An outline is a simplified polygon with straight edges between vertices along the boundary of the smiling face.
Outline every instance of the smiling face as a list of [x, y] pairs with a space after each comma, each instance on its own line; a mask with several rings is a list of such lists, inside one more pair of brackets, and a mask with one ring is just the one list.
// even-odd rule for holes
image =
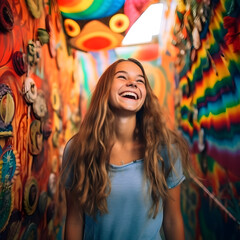
[[141, 69], [138, 65], [133, 62], [129, 61], [124, 61], [119, 63], [116, 67], [115, 73], [113, 79], [109, 99], [109, 104], [116, 110], [122, 110], [135, 113], [140, 110], [145, 101], [146, 95], [145, 79], [143, 73]]

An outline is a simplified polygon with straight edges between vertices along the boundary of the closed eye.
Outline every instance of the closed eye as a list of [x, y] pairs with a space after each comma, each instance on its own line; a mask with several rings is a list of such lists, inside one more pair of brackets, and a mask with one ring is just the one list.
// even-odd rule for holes
[[145, 84], [145, 81], [142, 79], [138, 79], [137, 82]]
[[122, 75], [118, 75], [120, 76], [117, 76], [117, 78], [121, 78], [126, 79], [126, 77]]

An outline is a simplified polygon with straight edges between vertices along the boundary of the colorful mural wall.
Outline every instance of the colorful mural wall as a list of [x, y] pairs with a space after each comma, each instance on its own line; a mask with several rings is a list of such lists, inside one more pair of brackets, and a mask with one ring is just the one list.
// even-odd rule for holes
[[23, 0], [11, 1], [1, 0], [0, 5], [0, 239], [62, 239], [64, 215], [64, 199], [62, 192], [57, 183], [60, 169], [62, 152], [66, 142], [77, 130], [81, 119], [79, 78], [77, 74], [78, 62], [74, 51], [68, 49], [62, 27], [61, 16], [55, 1], [27, 1]]
[[121, 45], [121, 43], [125, 35], [132, 25], [136, 20], [150, 4], [159, 1], [153, 0], [114, 0], [116, 1], [108, 0], [85, 0], [81, 1], [75, 0], [57, 0], [63, 19], [63, 24], [67, 39], [68, 44], [72, 47], [81, 51], [94, 51], [92, 52], [107, 50], [115, 48]]
[[[91, 95], [97, 80], [100, 75], [108, 65], [118, 58], [115, 50], [96, 52], [77, 52], [70, 47], [66, 37], [66, 27], [56, 1], [12, 1], [3, 0], [0, 4], [0, 104], [0, 230], [0, 239], [62, 239], [65, 214], [65, 205], [63, 192], [58, 183], [61, 164], [61, 159], [64, 147], [69, 138], [78, 130], [79, 124], [86, 112]], [[154, 85], [154, 78], [162, 73], [148, 65], [149, 71], [157, 75], [151, 77]], [[140, 14], [139, 10], [135, 14]]]
[[[70, 2], [79, 5], [79, 1], [52, 0], [36, 1], [24, 0], [1, 0], [0, 5], [0, 214], [0, 239], [62, 239], [65, 208], [63, 191], [58, 184], [62, 153], [66, 142], [78, 130], [79, 124], [86, 112], [90, 99], [98, 78], [110, 63], [119, 58], [135, 57], [142, 62], [150, 79], [151, 86], [169, 115], [171, 127], [178, 127], [188, 142], [192, 153], [192, 162], [199, 177], [186, 180], [182, 187], [182, 205], [187, 239], [239, 239], [240, 205], [240, 166], [239, 162], [240, 136], [239, 126], [240, 112], [239, 101], [240, 67], [239, 0], [208, 0], [196, 1], [192, 0], [166, 1], [168, 8], [165, 14], [168, 24], [160, 37], [160, 42], [146, 45], [127, 47], [119, 47], [117, 42], [115, 50], [110, 50], [104, 44], [98, 46], [100, 51], [76, 51], [83, 42], [76, 39], [85, 25], [93, 19], [77, 19], [65, 22], [70, 12], [62, 15], [58, 7], [69, 7]], [[120, 0], [116, 2], [117, 15], [125, 11], [129, 19], [129, 27], [137, 19], [148, 5], [157, 1]], [[82, 15], [86, 9], [104, 12], [104, 4], [101, 11], [96, 6], [104, 1], [82, 1], [84, 8], [79, 11]], [[81, 27], [76, 35], [69, 36], [68, 30], [72, 30], [75, 22]], [[112, 15], [100, 17], [100, 23], [106, 23], [106, 17], [110, 20]], [[125, 19], [121, 14], [116, 22], [123, 24]], [[104, 31], [102, 36], [115, 38]], [[125, 33], [126, 28], [120, 35]], [[173, 33], [169, 34], [171, 28]]]
[[200, 178], [186, 184], [183, 193], [183, 208], [185, 223], [189, 239], [239, 239], [240, 235], [240, 152], [240, 94], [239, 90], [240, 82], [240, 31], [239, 27], [240, 19], [240, 4], [238, 0], [187, 1], [179, 0], [175, 14], [175, 24], [173, 30], [173, 38], [172, 43], [175, 47], [174, 51], [176, 72], [175, 80], [176, 84], [176, 117], [176, 121], [182, 133], [188, 142], [192, 153], [194, 168]]

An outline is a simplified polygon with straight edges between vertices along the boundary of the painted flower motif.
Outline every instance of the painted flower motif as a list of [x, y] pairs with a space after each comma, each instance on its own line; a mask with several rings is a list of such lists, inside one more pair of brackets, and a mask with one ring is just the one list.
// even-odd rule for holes
[[16, 158], [14, 153], [12, 149], [11, 149], [7, 151], [2, 155], [2, 157], [0, 161], [1, 168], [0, 173], [1, 173], [1, 177], [0, 179], [2, 183], [4, 183], [8, 181], [11, 181], [14, 176], [14, 175], [16, 168]]

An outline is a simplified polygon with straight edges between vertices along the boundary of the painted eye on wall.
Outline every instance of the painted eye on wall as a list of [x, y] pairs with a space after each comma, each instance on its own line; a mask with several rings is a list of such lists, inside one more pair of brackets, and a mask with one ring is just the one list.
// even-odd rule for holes
[[66, 19], [65, 18], [64, 23], [65, 30], [68, 36], [73, 37], [77, 37], [75, 36], [79, 35], [80, 31], [80, 27], [78, 23], [75, 21], [71, 19]]
[[116, 15], [112, 16], [109, 22], [109, 26], [113, 32], [120, 33], [124, 32], [129, 26], [129, 22], [130, 24], [129, 18], [124, 14], [118, 13], [120, 14], [114, 14]]

